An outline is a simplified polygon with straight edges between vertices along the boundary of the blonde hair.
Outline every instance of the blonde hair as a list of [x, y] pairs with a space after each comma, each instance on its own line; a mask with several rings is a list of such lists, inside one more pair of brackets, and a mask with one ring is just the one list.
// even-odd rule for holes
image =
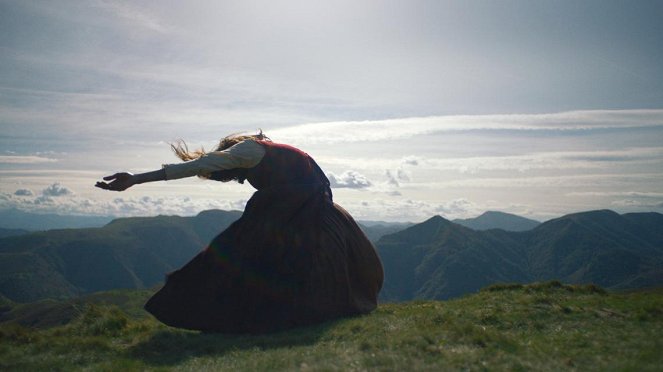
[[[228, 135], [220, 140], [219, 143], [214, 151], [222, 151], [227, 149], [242, 141], [249, 140], [262, 140], [271, 141], [271, 139], [265, 135], [260, 128], [258, 134], [251, 135], [238, 133]], [[184, 161], [189, 161], [197, 159], [206, 154], [206, 152], [203, 147], [196, 150], [190, 151], [188, 147], [184, 141], [180, 139], [170, 145], [173, 151], [177, 157]]]
[[[208, 174], [201, 174], [197, 176], [201, 178], [224, 182], [235, 181], [243, 183], [247, 176], [249, 170], [241, 168], [231, 169], [215, 171]], [[228, 149], [236, 144], [246, 140], [263, 140], [272, 142], [270, 138], [263, 134], [261, 128], [258, 133], [253, 135], [241, 134], [232, 134], [222, 138], [214, 151], [222, 151]], [[177, 157], [184, 161], [189, 161], [197, 159], [206, 154], [204, 147], [193, 151], [189, 151], [188, 147], [183, 140], [179, 140], [175, 143], [171, 144], [171, 148]]]

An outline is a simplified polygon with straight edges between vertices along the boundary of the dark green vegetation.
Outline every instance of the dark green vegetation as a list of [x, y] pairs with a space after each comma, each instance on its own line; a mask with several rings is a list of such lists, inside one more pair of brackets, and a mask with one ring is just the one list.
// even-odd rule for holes
[[481, 287], [500, 282], [513, 282], [526, 283], [538, 281], [555, 280], [573, 284], [592, 283], [609, 288], [643, 288], [663, 285], [663, 215], [656, 213], [636, 213], [620, 215], [607, 209], [569, 215], [548, 221], [529, 231], [511, 232], [496, 229], [483, 231], [469, 229], [437, 216], [399, 232], [382, 237], [376, 245], [385, 269], [385, 282], [381, 295], [383, 301], [401, 301], [415, 299], [446, 299], [478, 291]]
[[497, 228], [508, 231], [525, 231], [530, 230], [538, 226], [540, 222], [515, 215], [507, 213], [494, 211], [488, 211], [477, 217], [466, 219], [455, 219], [453, 222], [475, 230], [487, 230]]
[[62, 298], [75, 296], [80, 294], [119, 288], [149, 288], [162, 283], [165, 274], [178, 268], [206, 246], [212, 238], [240, 216], [242, 212], [206, 211], [195, 217], [166, 216], [118, 219], [101, 228], [51, 230], [0, 239], [0, 295], [17, 302], [26, 302], [49, 298]]
[[[659, 370], [663, 362], [663, 338], [663, 291], [608, 293], [595, 286], [568, 286], [555, 282], [527, 285], [495, 285], [473, 295], [449, 301], [421, 301], [398, 304], [383, 304], [370, 315], [326, 323], [318, 326], [259, 336], [240, 336], [196, 333], [165, 327], [140, 310], [139, 305], [150, 293], [125, 290], [97, 294], [77, 300], [25, 305], [5, 304], [3, 308], [13, 314], [13, 318], [0, 324], [0, 370], [331, 370], [438, 370], [442, 369], [503, 370]], [[16, 323], [30, 321], [33, 306], [52, 309], [53, 318], [62, 317], [62, 321], [31, 328]], [[73, 305], [75, 316], [63, 310]]]

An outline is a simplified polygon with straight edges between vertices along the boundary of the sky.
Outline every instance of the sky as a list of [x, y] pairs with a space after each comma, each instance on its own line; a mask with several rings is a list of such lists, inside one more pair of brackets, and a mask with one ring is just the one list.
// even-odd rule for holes
[[119, 194], [92, 187], [99, 178], [119, 171], [146, 172], [177, 161], [168, 144], [182, 138], [192, 147], [212, 148], [218, 140], [229, 133], [263, 131], [275, 141], [295, 145], [313, 156], [331, 180], [336, 201], [358, 219], [419, 222], [437, 214], [449, 219], [474, 217], [487, 210], [505, 211], [541, 221], [580, 211], [607, 209], [623, 212], [663, 211], [663, 67], [663, 1], [562, 0], [558, 1], [344, 1], [60, 1], [0, 0], [0, 209], [13, 208], [31, 212], [82, 215], [144, 216], [163, 214], [192, 215], [209, 208], [242, 209], [254, 190], [247, 185], [225, 184], [196, 178], [139, 185]]

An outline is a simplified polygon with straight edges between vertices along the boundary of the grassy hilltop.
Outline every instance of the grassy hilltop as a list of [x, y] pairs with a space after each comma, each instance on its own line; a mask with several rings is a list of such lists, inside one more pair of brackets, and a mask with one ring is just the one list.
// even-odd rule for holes
[[[1, 306], [0, 341], [0, 369], [7, 370], [279, 370], [427, 370], [435, 369], [512, 370], [659, 370], [663, 364], [663, 339], [663, 290], [622, 294], [606, 293], [598, 287], [564, 286], [555, 281], [541, 284], [492, 286], [477, 294], [454, 300], [383, 304], [371, 315], [336, 321], [313, 327], [260, 336], [204, 334], [165, 327], [138, 308], [150, 291], [116, 291], [97, 294], [66, 302], [44, 301], [35, 304], [17, 305], [6, 302]], [[37, 321], [49, 313], [50, 321]]]

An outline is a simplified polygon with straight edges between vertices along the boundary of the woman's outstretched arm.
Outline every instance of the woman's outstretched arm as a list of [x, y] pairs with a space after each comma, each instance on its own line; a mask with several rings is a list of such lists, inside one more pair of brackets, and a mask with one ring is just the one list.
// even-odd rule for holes
[[165, 164], [163, 168], [159, 170], [135, 175], [127, 172], [118, 173], [103, 178], [105, 182], [97, 182], [95, 186], [107, 190], [118, 191], [122, 191], [136, 184], [156, 181], [177, 179], [199, 175], [205, 175], [218, 170], [237, 168], [250, 168], [258, 164], [262, 159], [265, 153], [263, 146], [256, 142], [251, 140], [247, 140], [239, 143], [225, 150], [210, 152], [197, 159], [177, 164]]
[[137, 174], [133, 174], [126, 172], [122, 172], [104, 177], [104, 181], [111, 181], [109, 182], [97, 182], [95, 186], [106, 190], [117, 191], [123, 191], [134, 185], [149, 182], [166, 180], [166, 173], [164, 168], [159, 170]]

